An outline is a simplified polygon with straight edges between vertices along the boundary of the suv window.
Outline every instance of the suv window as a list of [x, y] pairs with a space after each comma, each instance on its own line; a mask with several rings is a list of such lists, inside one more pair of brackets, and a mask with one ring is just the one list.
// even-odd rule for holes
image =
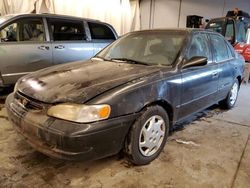
[[86, 35], [85, 33], [83, 21], [70, 20], [58, 19], [48, 19], [49, 27], [51, 33], [51, 37], [52, 37], [54, 41], [79, 41], [86, 40]]
[[191, 44], [187, 54], [187, 58], [189, 59], [195, 56], [202, 56], [207, 57], [208, 61], [211, 61], [212, 59], [209, 46], [209, 42], [208, 38], [206, 34], [202, 34], [201, 33], [193, 35], [191, 42]]
[[1, 30], [0, 33], [1, 42], [8, 42], [27, 41], [36, 41], [41, 42], [45, 40], [44, 28], [43, 24], [42, 19], [38, 18], [24, 18], [26, 19], [21, 19], [13, 23], [12, 23]]
[[225, 38], [229, 41], [233, 41], [234, 37], [235, 33], [234, 35], [234, 22], [231, 20], [229, 20], [226, 26]]
[[250, 26], [247, 30], [246, 39], [246, 43], [249, 44], [250, 44]]
[[245, 22], [239, 21], [236, 22], [236, 27], [238, 28], [237, 37], [236, 35], [237, 41], [238, 42], [245, 42], [246, 38], [246, 29], [244, 23]]
[[90, 22], [88, 22], [89, 27], [92, 39], [110, 39], [114, 40], [116, 39], [114, 34], [112, 30], [107, 26], [103, 24], [94, 23]]
[[226, 43], [224, 39], [225, 38], [223, 38], [218, 35], [211, 34], [210, 37], [211, 35], [211, 43], [213, 47], [215, 60], [218, 62], [223, 61], [229, 59], [228, 50], [227, 45], [226, 47]]

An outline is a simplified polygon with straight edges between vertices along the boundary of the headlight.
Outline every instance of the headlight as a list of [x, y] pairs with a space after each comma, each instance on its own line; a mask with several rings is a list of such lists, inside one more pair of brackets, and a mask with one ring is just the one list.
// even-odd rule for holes
[[48, 115], [51, 116], [62, 119], [80, 123], [87, 123], [106, 119], [109, 117], [111, 110], [110, 106], [106, 104], [102, 105], [83, 105], [79, 104], [63, 103], [65, 104], [60, 104], [50, 107], [47, 112]]

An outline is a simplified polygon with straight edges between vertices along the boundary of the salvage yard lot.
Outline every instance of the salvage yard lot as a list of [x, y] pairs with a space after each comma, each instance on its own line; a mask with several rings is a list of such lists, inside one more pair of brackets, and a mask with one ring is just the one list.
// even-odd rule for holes
[[205, 187], [249, 187], [250, 183], [250, 142], [249, 138], [250, 132], [250, 86], [243, 85], [235, 108], [229, 111], [222, 111], [216, 106], [201, 113], [191, 118], [195, 120], [186, 122], [177, 126], [171, 134], [163, 151], [158, 158], [150, 164], [145, 166], [133, 166], [126, 161], [123, 156], [118, 155], [100, 160], [88, 162], [81, 161], [75, 162], [64, 161], [50, 158], [36, 151], [29, 146], [21, 136], [17, 135], [8, 121], [4, 104], [4, 97], [2, 96], [0, 107], [0, 162], [0, 187], [38, 187], [111, 187]]

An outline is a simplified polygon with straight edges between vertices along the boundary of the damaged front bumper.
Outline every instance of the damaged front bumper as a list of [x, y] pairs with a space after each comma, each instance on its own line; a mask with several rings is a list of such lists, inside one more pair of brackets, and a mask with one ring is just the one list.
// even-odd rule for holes
[[29, 110], [18, 101], [14, 96], [14, 94], [10, 94], [6, 100], [6, 107], [10, 121], [14, 127], [27, 141], [33, 148], [51, 157], [69, 160], [76, 160], [80, 159], [85, 160], [92, 160], [112, 155], [118, 153], [123, 148], [126, 136], [130, 127], [138, 115], [138, 114], [129, 115], [92, 123], [75, 123], [47, 116], [45, 111]]

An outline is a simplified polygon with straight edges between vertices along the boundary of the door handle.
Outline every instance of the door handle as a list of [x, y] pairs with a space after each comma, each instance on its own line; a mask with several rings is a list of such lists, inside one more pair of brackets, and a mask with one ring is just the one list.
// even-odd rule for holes
[[49, 46], [39, 46], [38, 49], [43, 50], [49, 50]]
[[217, 78], [218, 76], [218, 72], [213, 72], [212, 74], [212, 78]]
[[66, 48], [62, 45], [57, 45], [59, 46], [55, 46], [55, 49], [62, 49]]

